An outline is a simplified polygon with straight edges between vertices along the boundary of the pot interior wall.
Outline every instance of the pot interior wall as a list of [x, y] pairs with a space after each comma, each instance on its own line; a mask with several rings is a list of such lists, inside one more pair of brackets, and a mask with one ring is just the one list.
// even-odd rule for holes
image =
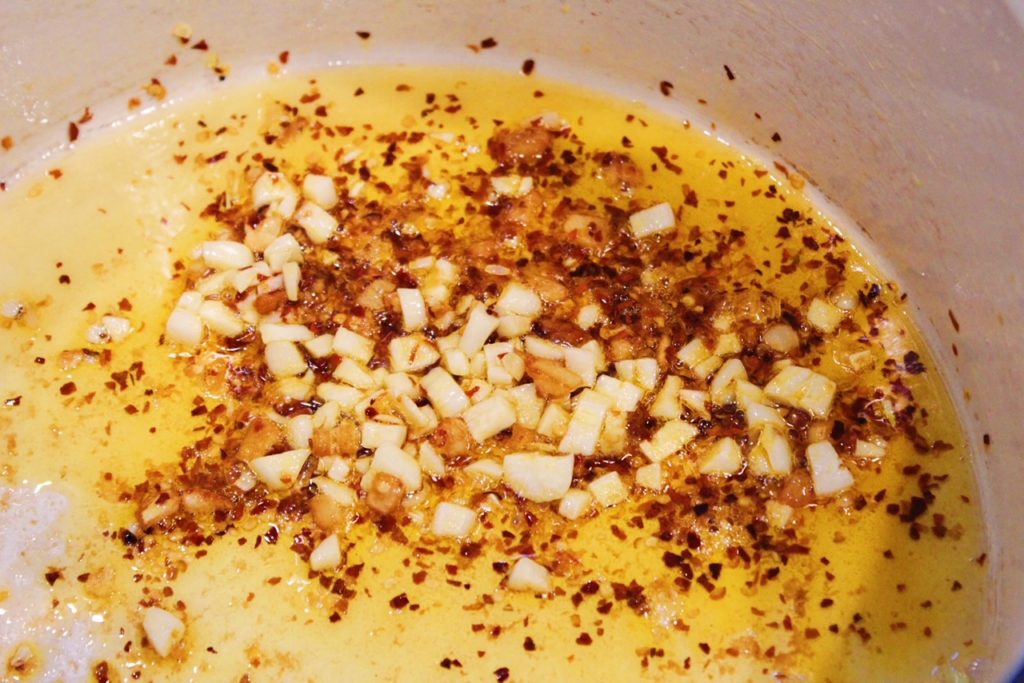
[[[975, 449], [993, 547], [991, 620], [996, 677], [1008, 675], [1017, 663], [1024, 638], [1024, 546], [1016, 504], [1017, 484], [1024, 474], [1024, 422], [1015, 414], [1019, 388], [1024, 382], [1024, 340], [1016, 331], [1024, 327], [1024, 240], [1020, 235], [1019, 193], [1024, 184], [1024, 32], [1011, 10], [999, 2], [825, 2], [709, 3], [686, 1], [523, 3], [317, 1], [249, 3], [242, 18], [237, 4], [190, 1], [168, 4], [101, 0], [62, 7], [58, 14], [31, 2], [5, 3], [0, 24], [0, 135], [12, 135], [19, 143], [0, 157], [0, 179], [9, 181], [43, 152], [60, 154], [69, 123], [92, 105], [98, 124], [125, 117], [124, 102], [152, 77], [160, 77], [174, 97], [219, 85], [211, 71], [162, 65], [175, 46], [169, 32], [178, 22], [187, 22], [233, 70], [230, 80], [259, 75], [281, 50], [289, 50], [291, 70], [357, 62], [457, 62], [517, 69], [525, 57], [536, 60], [539, 71], [638, 98], [697, 120], [715, 121], [726, 138], [754, 143], [802, 171], [861, 227], [909, 293], [960, 406]], [[476, 54], [465, 47], [493, 35], [498, 47]], [[662, 80], [675, 84], [668, 99], [658, 91]], [[355, 36], [356, 29], [372, 32], [369, 41]]]

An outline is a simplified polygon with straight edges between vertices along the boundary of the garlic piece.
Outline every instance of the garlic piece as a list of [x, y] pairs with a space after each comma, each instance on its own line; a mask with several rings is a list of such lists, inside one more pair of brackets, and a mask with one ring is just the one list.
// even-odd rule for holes
[[520, 557], [507, 576], [507, 585], [509, 589], [519, 591], [531, 591], [541, 593], [549, 592], [552, 588], [550, 576], [547, 569], [530, 558]]
[[150, 607], [145, 610], [142, 627], [149, 643], [162, 658], [170, 654], [175, 645], [181, 641], [185, 633], [185, 624], [175, 615], [159, 607]]
[[515, 453], [504, 456], [503, 471], [505, 484], [521, 497], [539, 503], [544, 503], [560, 499], [567, 493], [572, 483], [574, 459], [572, 455], [555, 456], [538, 453]]

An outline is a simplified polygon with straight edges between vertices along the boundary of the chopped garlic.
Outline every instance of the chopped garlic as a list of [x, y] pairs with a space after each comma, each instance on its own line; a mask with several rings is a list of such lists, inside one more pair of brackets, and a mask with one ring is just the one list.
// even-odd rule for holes
[[612, 400], [596, 391], [587, 389], [582, 392], [577, 398], [576, 405], [564, 436], [559, 445], [559, 451], [563, 453], [579, 453], [585, 455], [592, 455], [595, 451], [605, 417], [613, 405]]
[[314, 571], [323, 571], [337, 568], [341, 564], [342, 560], [341, 548], [337, 534], [331, 534], [318, 544], [311, 553], [309, 559], [310, 568]]
[[563, 497], [558, 507], [558, 513], [565, 518], [572, 520], [578, 519], [589, 511], [593, 502], [593, 497], [587, 490], [579, 489], [570, 489]]
[[536, 428], [538, 434], [554, 440], [562, 438], [567, 430], [570, 420], [570, 414], [558, 404], [550, 401], [545, 407]]
[[204, 325], [198, 313], [177, 307], [168, 318], [165, 330], [168, 337], [178, 343], [189, 346], [196, 346], [201, 342], [204, 331]]
[[708, 392], [697, 390], [684, 389], [680, 391], [680, 400], [686, 407], [696, 415], [706, 418], [710, 418], [710, 412], [707, 406], [709, 399]]
[[450, 348], [442, 351], [442, 364], [447, 371], [451, 374], [460, 377], [469, 375], [471, 371], [470, 363], [469, 359], [464, 352], [457, 348]]
[[842, 464], [838, 454], [830, 443], [826, 441], [822, 441], [807, 445], [806, 456], [815, 494], [820, 497], [828, 497], [854, 485], [854, 479], [851, 473]]
[[604, 507], [611, 507], [620, 503], [626, 500], [628, 496], [628, 492], [619, 475], [616, 471], [611, 471], [595, 479], [588, 484], [588, 489], [598, 503]]
[[400, 447], [404, 444], [407, 434], [407, 427], [402, 424], [396, 424], [373, 420], [369, 420], [363, 423], [361, 430], [361, 441], [360, 445], [364, 448], [375, 449], [383, 445], [388, 444]]
[[501, 479], [503, 475], [502, 464], [491, 458], [483, 458], [473, 462], [464, 468], [465, 473], [490, 483], [495, 482]]
[[500, 195], [511, 196], [523, 196], [529, 193], [533, 188], [533, 177], [510, 176], [491, 176], [491, 186], [494, 192]]
[[515, 406], [517, 417], [517, 423], [529, 429], [536, 429], [540, 421], [545, 404], [543, 400], [537, 396], [536, 388], [533, 382], [519, 385], [508, 390], [508, 396]]
[[615, 363], [616, 374], [619, 379], [636, 385], [647, 391], [653, 391], [657, 385], [660, 373], [656, 358], [637, 358], [639, 359], [623, 360]]
[[296, 213], [294, 219], [304, 230], [310, 241], [316, 244], [321, 244], [327, 241], [334, 233], [338, 226], [338, 221], [320, 206], [311, 202], [305, 202]]
[[299, 194], [297, 190], [283, 174], [276, 172], [264, 172], [254, 183], [252, 189], [252, 198], [254, 207], [258, 209], [264, 206], [270, 206], [272, 212], [284, 219], [290, 219], [298, 204]]
[[469, 398], [448, 372], [439, 367], [435, 367], [419, 381], [428, 398], [441, 417], [454, 417], [459, 415], [470, 406]]
[[269, 370], [275, 377], [280, 378], [298, 375], [304, 373], [307, 368], [307, 363], [302, 353], [293, 342], [285, 341], [276, 341], [266, 345], [264, 351], [264, 358]]
[[282, 341], [295, 342], [305, 342], [313, 339], [314, 334], [306, 325], [275, 323], [267, 322], [261, 324], [258, 329], [262, 340], [265, 344]]
[[[208, 328], [217, 333], [227, 337], [235, 337], [241, 335], [245, 330], [245, 325], [236, 312], [220, 301], [204, 301], [199, 310], [199, 316]], [[109, 330], [109, 325], [104, 325]]]
[[750, 403], [745, 409], [745, 413], [749, 430], [753, 433], [756, 433], [767, 426], [775, 427], [782, 430], [786, 429], [787, 425], [778, 410], [772, 407], [759, 403]]
[[[342, 408], [347, 410], [351, 410], [364, 398], [364, 392], [354, 387], [330, 382], [325, 382], [318, 384], [316, 390], [317, 396]], [[322, 406], [320, 410], [317, 411], [316, 415], [320, 414], [326, 406]]]
[[715, 375], [709, 386], [709, 395], [713, 404], [720, 406], [735, 402], [735, 383], [741, 380], [746, 381], [748, 377], [745, 367], [739, 359], [733, 358], [725, 362]]
[[549, 573], [546, 568], [529, 558], [521, 557], [517, 561], [508, 575], [507, 580], [508, 589], [519, 591], [530, 591], [544, 593], [551, 591], [552, 587]]
[[477, 443], [482, 443], [499, 432], [512, 426], [516, 421], [517, 416], [514, 405], [505, 397], [494, 395], [472, 406], [464, 412], [463, 417], [472, 436]]
[[418, 461], [398, 446], [390, 443], [385, 443], [376, 449], [362, 484], [363, 488], [367, 489], [372, 481], [372, 477], [378, 473], [384, 473], [394, 476], [402, 482], [407, 491], [415, 491], [420, 489], [422, 485], [422, 475]]
[[299, 287], [301, 279], [301, 272], [299, 264], [295, 262], [289, 262], [284, 264], [282, 271], [286, 296], [289, 301], [297, 301], [299, 297]]
[[266, 248], [263, 253], [265, 262], [273, 273], [281, 272], [285, 264], [291, 262], [301, 262], [303, 258], [301, 246], [293, 235], [286, 233], [273, 240]]
[[529, 317], [518, 315], [501, 315], [499, 319], [497, 330], [498, 335], [505, 339], [519, 338], [529, 332], [532, 326], [532, 321]]
[[422, 471], [433, 477], [443, 477], [445, 474], [445, 463], [442, 457], [438, 454], [436, 450], [427, 440], [419, 444], [418, 464], [421, 466]]
[[445, 537], [464, 538], [471, 534], [477, 522], [477, 514], [473, 509], [459, 504], [444, 501], [439, 503], [435, 510], [431, 528], [432, 533], [437, 536]]
[[572, 455], [559, 456], [536, 453], [514, 453], [505, 456], [503, 463], [504, 481], [515, 493], [525, 499], [540, 503], [548, 502], [560, 499], [567, 493], [572, 483], [574, 459]]
[[364, 366], [358, 362], [348, 357], [343, 357], [332, 374], [333, 378], [360, 389], [369, 390], [375, 389], [379, 386], [377, 381], [373, 374]]
[[311, 481], [316, 487], [318, 493], [323, 495], [342, 506], [351, 508], [357, 506], [358, 498], [356, 492], [350, 487], [325, 477], [316, 477]]
[[661, 419], [678, 419], [682, 413], [682, 404], [679, 396], [683, 386], [682, 378], [674, 375], [668, 375], [665, 379], [649, 408], [649, 414], [653, 417]]
[[728, 333], [720, 335], [714, 349], [713, 354], [719, 356], [725, 356], [737, 354], [742, 350], [742, 345], [738, 335], [735, 333]]
[[287, 420], [286, 431], [289, 444], [293, 449], [308, 448], [310, 444], [311, 437], [314, 429], [311, 415], [295, 415]]
[[775, 500], [769, 500], [766, 504], [765, 510], [768, 522], [774, 527], [780, 529], [786, 528], [791, 522], [794, 511], [793, 507], [780, 503]]
[[661, 203], [629, 215], [629, 220], [631, 231], [634, 237], [639, 239], [671, 229], [675, 227], [675, 217], [671, 205], [667, 203]]
[[206, 265], [216, 270], [235, 270], [251, 266], [254, 262], [253, 252], [245, 245], [239, 242], [227, 240], [207, 241], [200, 246], [200, 255]]
[[372, 359], [374, 348], [374, 341], [364, 336], [351, 331], [343, 327], [339, 327], [335, 334], [333, 341], [333, 350], [340, 355], [347, 356], [363, 363], [367, 363]]
[[886, 447], [884, 441], [880, 444], [872, 441], [867, 441], [858, 439], [855, 444], [854, 457], [870, 459], [880, 459], [886, 455]]
[[809, 369], [794, 365], [790, 365], [783, 368], [765, 387], [765, 394], [773, 401], [805, 410], [815, 417], [822, 418], [828, 415], [837, 386], [832, 380]]
[[594, 390], [612, 400], [614, 409], [623, 412], [632, 412], [636, 407], [643, 395], [644, 391], [632, 383], [622, 381], [609, 375], [601, 375], [597, 379]]
[[563, 347], [562, 354], [567, 368], [578, 375], [586, 387], [593, 387], [597, 379], [598, 372], [603, 369], [604, 363], [603, 353], [597, 343], [592, 341], [581, 347]]
[[826, 333], [833, 333], [842, 321], [845, 315], [843, 310], [824, 300], [816, 297], [811, 302], [808, 308], [807, 315], [807, 322], [820, 331]]
[[499, 320], [487, 313], [486, 307], [481, 304], [477, 303], [471, 311], [460, 337], [459, 347], [467, 356], [471, 357], [482, 349], [490, 335], [496, 331]]
[[143, 618], [143, 630], [149, 643], [162, 658], [168, 656], [176, 645], [181, 641], [185, 633], [185, 625], [177, 616], [159, 607], [150, 607], [145, 610]]
[[398, 288], [397, 293], [403, 318], [403, 328], [408, 332], [413, 332], [421, 329], [426, 326], [428, 322], [426, 304], [420, 290], [415, 288]]
[[313, 202], [323, 209], [329, 209], [336, 205], [338, 201], [338, 196], [333, 179], [325, 175], [307, 174], [303, 180], [302, 188], [303, 194], [306, 198]]
[[653, 462], [660, 462], [680, 451], [696, 437], [699, 432], [697, 427], [681, 419], [674, 419], [667, 422], [654, 433], [650, 440], [642, 441], [639, 446], [642, 453]]
[[424, 370], [440, 360], [440, 355], [435, 347], [422, 336], [417, 334], [394, 338], [390, 341], [388, 346], [390, 365], [392, 372], [415, 372]]
[[495, 311], [500, 315], [514, 315], [534, 318], [542, 312], [542, 302], [539, 296], [532, 290], [516, 282], [511, 282], [506, 285], [494, 306]]
[[762, 430], [757, 442], [748, 457], [751, 473], [760, 476], [772, 476], [789, 474], [792, 470], [793, 456], [789, 442], [782, 429], [769, 426]]
[[684, 365], [692, 369], [712, 356], [711, 352], [706, 346], [700, 338], [695, 338], [680, 348], [676, 355], [677, 360]]
[[563, 360], [565, 356], [565, 347], [535, 336], [526, 336], [524, 339], [524, 347], [527, 354], [546, 359], [553, 360]]
[[598, 323], [603, 318], [603, 312], [598, 304], [588, 304], [581, 307], [577, 313], [576, 322], [579, 327], [585, 330], [589, 329]]
[[303, 466], [310, 455], [310, 449], [300, 448], [270, 455], [258, 457], [249, 462], [249, 466], [260, 481], [272, 490], [282, 490], [290, 488], [296, 483]]
[[735, 440], [730, 437], [723, 437], [713, 444], [702, 459], [698, 470], [703, 474], [723, 474], [730, 475], [739, 472], [743, 465], [743, 457], [741, 449]]
[[660, 491], [664, 486], [664, 478], [662, 468], [660, 463], [652, 463], [639, 467], [635, 472], [635, 480], [638, 485], [653, 491]]
[[332, 352], [333, 336], [328, 334], [324, 334], [305, 341], [302, 343], [311, 357], [319, 359], [329, 356]]

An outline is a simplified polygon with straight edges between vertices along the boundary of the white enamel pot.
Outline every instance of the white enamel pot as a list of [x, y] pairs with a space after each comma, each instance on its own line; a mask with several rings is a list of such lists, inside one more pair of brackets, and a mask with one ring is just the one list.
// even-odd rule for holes
[[[168, 32], [180, 20], [200, 28], [237, 80], [258, 76], [281, 50], [289, 50], [295, 68], [366, 62], [465, 63], [518, 70], [525, 58], [533, 58], [544, 75], [582, 83], [714, 121], [733, 138], [756, 144], [801, 170], [870, 237], [867, 245], [905, 288], [959, 405], [973, 448], [991, 545], [991, 589], [985, 638], [992, 642], [992, 680], [1012, 679], [1024, 654], [1024, 522], [1020, 513], [1020, 487], [1024, 477], [1024, 424], [1019, 407], [1024, 370], [1024, 39], [1022, 6], [994, 0], [844, 1], [701, 2], [697, 0], [522, 2], [359, 0], [310, 0], [245, 2], [105, 0], [47, 3], [7, 0], [0, 7], [0, 134], [14, 136], [20, 144], [0, 156], [0, 178], [9, 180], [47, 150], [57, 154], [67, 139], [67, 124], [89, 103], [100, 125], [124, 115], [124, 100], [157, 75], [177, 97], [216, 85], [214, 77], [160, 67], [168, 52]], [[476, 55], [465, 46], [494, 36], [498, 46]], [[675, 85], [668, 99], [658, 90], [661, 80]], [[357, 38], [355, 30], [370, 31], [371, 40]]]

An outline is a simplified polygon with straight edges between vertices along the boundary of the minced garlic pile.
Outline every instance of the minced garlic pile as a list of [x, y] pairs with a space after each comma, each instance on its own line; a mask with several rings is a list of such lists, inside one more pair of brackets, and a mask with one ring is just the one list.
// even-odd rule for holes
[[[849, 291], [843, 284], [841, 257], [830, 260], [829, 287], [795, 305], [749, 282], [760, 276], [748, 257], [730, 254], [743, 233], [726, 233], [702, 251], [685, 221], [687, 201], [642, 204], [633, 199], [645, 173], [627, 154], [585, 150], [563, 120], [547, 114], [523, 125], [498, 127], [487, 144], [494, 167], [432, 180], [426, 154], [407, 156], [408, 185], [400, 190], [372, 179], [373, 164], [358, 165], [358, 149], [340, 158], [340, 177], [316, 169], [289, 173], [268, 162], [248, 170], [249, 189], [235, 202], [222, 195], [206, 212], [225, 228], [219, 239], [202, 242], [185, 274], [189, 284], [167, 321], [165, 342], [235, 406], [219, 458], [202, 456], [210, 441], [195, 448], [206, 469], [139, 490], [139, 529], [181, 529], [202, 519], [228, 520], [275, 509], [286, 516], [309, 515], [321, 534], [305, 556], [313, 572], [330, 572], [344, 563], [344, 529], [369, 515], [419, 526], [424, 535], [472, 539], [488, 502], [473, 493], [516, 498], [570, 521], [597, 515], [599, 510], [680, 487], [724, 483], [738, 476], [761, 487], [754, 514], [783, 529], [795, 510], [853, 491], [858, 463], [878, 462], [901, 419], [894, 397], [848, 383], [844, 393], [819, 366], [821, 345], [851, 323], [856, 308], [874, 306], [878, 293]], [[553, 589], [550, 567], [522, 554], [503, 581], [512, 589], [544, 593]], [[584, 175], [615, 198], [599, 205], [570, 195]], [[390, 143], [384, 165], [403, 159], [401, 144], [416, 145], [425, 138], [404, 133]], [[810, 223], [783, 210], [780, 240]], [[866, 349], [843, 356], [851, 368], [872, 365], [875, 351]], [[151, 621], [178, 634], [179, 625], [157, 615]], [[872, 416], [844, 423], [850, 414]]]

